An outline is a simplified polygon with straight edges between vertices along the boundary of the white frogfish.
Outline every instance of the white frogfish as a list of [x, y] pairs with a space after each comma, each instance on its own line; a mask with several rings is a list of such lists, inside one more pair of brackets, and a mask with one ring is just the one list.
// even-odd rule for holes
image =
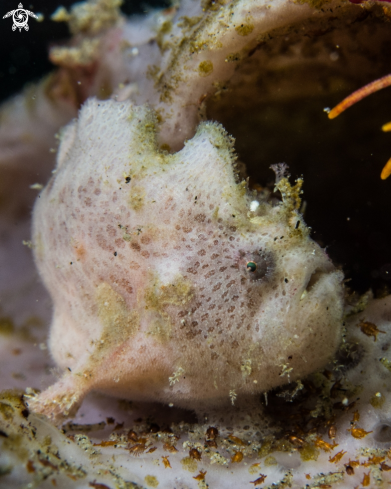
[[293, 187], [283, 175], [276, 184], [283, 200], [275, 205], [260, 200], [258, 207], [251, 204], [255, 197], [236, 172], [233, 140], [220, 125], [212, 122], [201, 122], [195, 135], [175, 155], [159, 150], [156, 141], [154, 113], [145, 106], [133, 106], [130, 102], [102, 101], [90, 98], [80, 111], [79, 118], [64, 129], [55, 173], [38, 198], [33, 212], [33, 238], [35, 259], [42, 278], [53, 300], [53, 315], [49, 344], [52, 356], [64, 373], [57, 383], [29, 401], [30, 407], [58, 421], [75, 413], [87, 392], [98, 391], [133, 400], [157, 401], [187, 408], [230, 405], [237, 397], [254, 395], [302, 378], [329, 362], [340, 341], [343, 309], [342, 273], [335, 268], [326, 254], [312, 239], [300, 213], [301, 179]]

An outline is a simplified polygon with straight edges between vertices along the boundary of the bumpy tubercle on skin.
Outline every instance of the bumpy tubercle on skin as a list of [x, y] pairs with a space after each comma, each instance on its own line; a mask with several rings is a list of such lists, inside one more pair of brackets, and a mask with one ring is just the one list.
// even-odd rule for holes
[[[308, 236], [308, 230], [298, 212], [302, 180], [292, 187], [284, 177], [277, 184], [284, 201], [276, 207], [262, 201], [256, 213], [250, 211], [251, 194], [235, 173], [233, 141], [219, 124], [208, 122], [200, 125], [195, 136], [178, 153], [171, 155], [157, 150], [154, 115], [152, 110], [123, 102], [89, 100], [80, 112], [78, 119], [63, 132], [56, 171], [36, 203], [33, 222], [34, 249], [37, 265], [54, 302], [54, 313], [49, 344], [53, 357], [66, 373], [55, 385], [28, 401], [31, 408], [58, 421], [75, 413], [87, 392], [96, 390], [131, 399], [159, 401], [189, 408], [225, 405], [232, 402], [232, 391], [238, 396], [255, 394], [303, 377], [327, 363], [339, 345], [342, 314], [342, 273], [335, 270], [325, 253]], [[253, 278], [245, 265], [250, 259], [259, 265]]]

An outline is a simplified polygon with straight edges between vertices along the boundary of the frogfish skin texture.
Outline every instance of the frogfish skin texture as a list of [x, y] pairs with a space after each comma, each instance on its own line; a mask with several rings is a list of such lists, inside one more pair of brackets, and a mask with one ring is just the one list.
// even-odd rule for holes
[[336, 350], [340, 339], [342, 318], [342, 273], [336, 270], [324, 251], [313, 242], [298, 210], [301, 180], [293, 188], [285, 177], [276, 184], [284, 200], [275, 206], [262, 201], [255, 213], [249, 209], [253, 196], [236, 174], [233, 141], [219, 124], [202, 122], [193, 138], [176, 154], [159, 151], [155, 141], [155, 116], [147, 107], [118, 102], [89, 99], [77, 118], [63, 132], [56, 171], [34, 206], [33, 235], [35, 259], [44, 282], [52, 297], [54, 306], [49, 345], [53, 358], [65, 373], [57, 383], [30, 401], [31, 408], [57, 419], [74, 414], [86, 393], [95, 390], [134, 400], [153, 400], [185, 407], [231, 404], [238, 397], [267, 391], [276, 386], [299, 379], [323, 366]]

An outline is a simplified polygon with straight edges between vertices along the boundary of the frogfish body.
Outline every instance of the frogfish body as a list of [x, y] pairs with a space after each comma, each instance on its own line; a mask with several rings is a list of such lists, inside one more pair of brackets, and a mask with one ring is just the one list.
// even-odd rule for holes
[[336, 270], [324, 251], [312, 240], [299, 212], [301, 180], [293, 187], [284, 176], [276, 185], [284, 198], [277, 206], [262, 201], [255, 212], [251, 210], [252, 194], [236, 174], [233, 141], [219, 124], [202, 122], [193, 138], [176, 154], [158, 150], [155, 135], [156, 118], [150, 109], [130, 103], [89, 99], [81, 110], [79, 117], [64, 130], [55, 173], [34, 206], [33, 237], [35, 258], [42, 278], [53, 299], [54, 309], [49, 344], [53, 358], [65, 373], [57, 383], [30, 401], [31, 408], [57, 419], [74, 414], [86, 393], [94, 390], [129, 399], [157, 401], [188, 407], [231, 404], [238, 396], [256, 394], [302, 377], [324, 365], [336, 350], [340, 339], [342, 318], [342, 273]]

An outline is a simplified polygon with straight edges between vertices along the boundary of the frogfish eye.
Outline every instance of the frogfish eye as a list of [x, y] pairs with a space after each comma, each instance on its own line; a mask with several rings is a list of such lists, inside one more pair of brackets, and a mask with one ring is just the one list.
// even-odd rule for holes
[[270, 255], [265, 253], [261, 250], [258, 250], [253, 252], [242, 252], [239, 266], [243, 269], [245, 268], [245, 272], [248, 278], [252, 281], [257, 281], [263, 279], [265, 276], [270, 275], [272, 268], [272, 260]]
[[251, 273], [255, 273], [257, 269], [257, 265], [256, 263], [252, 261], [248, 261], [246, 265], [247, 270]]

